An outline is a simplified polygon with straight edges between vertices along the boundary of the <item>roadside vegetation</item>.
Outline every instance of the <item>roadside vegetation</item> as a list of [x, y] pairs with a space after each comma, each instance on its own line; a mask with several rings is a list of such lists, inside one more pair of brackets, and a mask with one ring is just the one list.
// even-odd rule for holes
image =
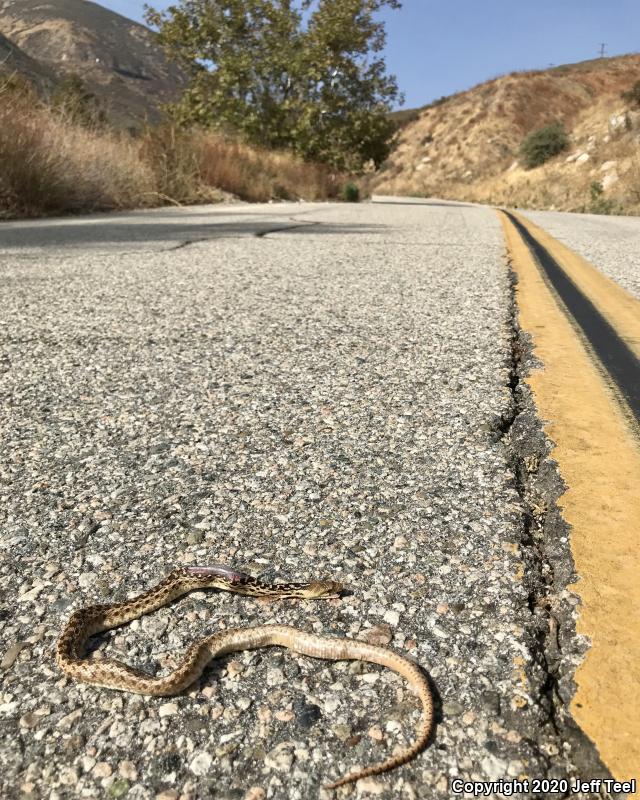
[[594, 181], [590, 184], [589, 191], [589, 203], [584, 206], [581, 210], [586, 213], [608, 215], [621, 213], [622, 209], [617, 204], [614, 200], [605, 196], [604, 188], [601, 181]]
[[169, 124], [146, 130], [136, 136], [112, 130], [105, 125], [89, 119], [81, 107], [61, 102], [58, 108], [41, 103], [31, 89], [20, 82], [9, 82], [0, 87], [0, 218], [125, 209], [160, 205], [215, 202], [231, 195], [245, 201], [341, 199], [349, 183], [348, 179], [327, 165], [308, 163], [290, 152], [267, 150], [246, 144], [233, 137], [195, 127], [185, 130]]
[[325, 0], [299, 5], [271, 0], [221, 0], [215, 3], [179, 0], [162, 13], [147, 8], [147, 21], [157, 29], [157, 40], [188, 78], [187, 88], [178, 102], [164, 108], [166, 123], [134, 132], [111, 128], [108, 113], [78, 75], [65, 75], [47, 100], [15, 76], [0, 84], [0, 218], [218, 201], [230, 195], [245, 201], [291, 200], [295, 199], [358, 202], [372, 170], [388, 156], [395, 127], [388, 112], [401, 97], [394, 77], [387, 74], [381, 52], [385, 43], [384, 24], [375, 18], [382, 7], [399, 8], [399, 0]]

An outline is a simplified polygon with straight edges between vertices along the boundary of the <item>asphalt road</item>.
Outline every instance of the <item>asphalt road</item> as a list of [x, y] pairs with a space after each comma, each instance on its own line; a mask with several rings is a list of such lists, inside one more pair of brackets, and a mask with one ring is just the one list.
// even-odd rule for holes
[[596, 266], [601, 271], [637, 298], [640, 298], [640, 217], [596, 215], [581, 215], [559, 212], [544, 212], [524, 211], [524, 215], [542, 227], [549, 233]]
[[556, 705], [571, 694], [571, 672], [585, 647], [566, 622], [550, 653], [548, 604], [540, 602], [546, 561], [530, 536], [531, 517], [517, 475], [527, 445], [532, 465], [545, 457], [528, 410], [518, 405], [511, 291], [500, 224], [493, 210], [460, 204], [411, 201], [402, 204], [237, 206], [165, 210], [67, 220], [4, 224], [0, 229], [0, 489], [3, 681], [0, 690], [0, 789], [3, 797], [246, 798], [308, 798], [354, 765], [378, 761], [414, 731], [418, 703], [395, 675], [374, 667], [314, 661], [276, 650], [247, 653], [212, 666], [190, 692], [174, 699], [146, 698], [73, 683], [60, 675], [52, 658], [55, 639], [73, 607], [116, 601], [150, 587], [176, 565], [223, 561], [273, 580], [339, 579], [351, 590], [342, 600], [306, 605], [289, 601], [269, 605], [215, 592], [197, 595], [100, 639], [99, 649], [152, 672], [169, 666], [195, 638], [225, 627], [278, 621], [321, 632], [385, 642], [419, 663], [430, 675], [438, 700], [438, 725], [429, 749], [404, 768], [360, 784], [358, 795], [389, 798], [452, 797], [452, 781], [603, 775], [589, 746], [564, 729]]

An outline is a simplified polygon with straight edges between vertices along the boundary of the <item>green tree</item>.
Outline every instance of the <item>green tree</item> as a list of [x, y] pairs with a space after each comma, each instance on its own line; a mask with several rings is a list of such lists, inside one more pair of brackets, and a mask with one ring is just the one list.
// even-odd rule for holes
[[568, 138], [562, 122], [555, 122], [532, 132], [522, 141], [520, 152], [524, 160], [525, 166], [529, 169], [539, 166], [568, 147]]
[[395, 79], [385, 73], [385, 63], [379, 55], [385, 40], [384, 25], [374, 17], [385, 6], [400, 7], [396, 0], [191, 0], [183, 0], [161, 13], [147, 7], [147, 21], [159, 30], [160, 40], [169, 55], [189, 73], [190, 83], [180, 102], [169, 109], [180, 124], [199, 124], [240, 133], [251, 142], [263, 146], [292, 148], [306, 158], [328, 162], [339, 168], [358, 169], [371, 158], [378, 164], [386, 157], [394, 127], [387, 114], [399, 95]]
[[296, 127], [297, 145], [304, 155], [315, 160], [327, 161], [342, 169], [357, 170], [372, 159], [377, 166], [387, 157], [395, 126], [389, 115], [393, 102], [401, 98], [395, 78], [386, 74], [386, 64], [380, 55], [385, 43], [384, 24], [376, 19], [375, 14], [385, 6], [400, 8], [398, 0], [319, 0], [310, 18], [304, 39], [303, 68], [306, 89]]

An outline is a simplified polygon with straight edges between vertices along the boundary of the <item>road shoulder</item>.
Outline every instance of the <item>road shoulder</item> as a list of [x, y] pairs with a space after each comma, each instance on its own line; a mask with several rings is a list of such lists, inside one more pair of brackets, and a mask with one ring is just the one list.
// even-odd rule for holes
[[[517, 280], [516, 294], [520, 329], [531, 338], [534, 355], [545, 366], [533, 370], [525, 380], [532, 393], [540, 417], [545, 421], [545, 432], [555, 446], [551, 454], [568, 488], [559, 500], [564, 519], [571, 527], [571, 547], [579, 580], [571, 587], [581, 599], [577, 630], [592, 642], [588, 654], [575, 673], [577, 689], [570, 708], [576, 722], [593, 742], [613, 775], [620, 779], [636, 777], [636, 766], [640, 761], [640, 710], [631, 698], [640, 694], [640, 639], [637, 612], [640, 602], [640, 588], [637, 581], [638, 557], [635, 542], [640, 503], [638, 480], [640, 473], [640, 453], [633, 428], [596, 364], [544, 279], [526, 244], [506, 217], [502, 219], [511, 261]], [[582, 269], [588, 289], [600, 303], [599, 289], [607, 279], [580, 264], [577, 258], [569, 260], [575, 270]], [[626, 298], [623, 303], [610, 286], [606, 308], [625, 312], [611, 317], [622, 327], [632, 320]], [[544, 246], [557, 251], [564, 247], [543, 234]]]

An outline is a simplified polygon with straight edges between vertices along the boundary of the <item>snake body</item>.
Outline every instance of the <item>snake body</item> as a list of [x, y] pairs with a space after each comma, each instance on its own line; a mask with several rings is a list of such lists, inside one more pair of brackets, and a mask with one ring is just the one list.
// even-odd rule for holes
[[230, 653], [276, 645], [310, 657], [332, 660], [359, 660], [379, 664], [396, 672], [406, 679], [421, 701], [423, 712], [414, 742], [383, 762], [351, 772], [326, 787], [332, 789], [377, 774], [388, 771], [409, 761], [425, 747], [430, 736], [433, 723], [433, 699], [427, 679], [417, 665], [388, 648], [352, 639], [321, 636], [283, 625], [272, 625], [226, 630], [201, 639], [190, 646], [179, 666], [167, 675], [156, 677], [113, 659], [93, 661], [85, 657], [86, 642], [94, 634], [117, 627], [160, 608], [177, 598], [192, 591], [213, 588], [256, 597], [315, 599], [336, 597], [343, 587], [335, 581], [269, 584], [220, 564], [207, 567], [180, 568], [173, 571], [157, 586], [123, 603], [108, 605], [95, 605], [80, 609], [72, 614], [57, 642], [56, 655], [58, 666], [69, 677], [93, 685], [148, 695], [166, 696], [180, 693], [200, 676], [211, 660]]

